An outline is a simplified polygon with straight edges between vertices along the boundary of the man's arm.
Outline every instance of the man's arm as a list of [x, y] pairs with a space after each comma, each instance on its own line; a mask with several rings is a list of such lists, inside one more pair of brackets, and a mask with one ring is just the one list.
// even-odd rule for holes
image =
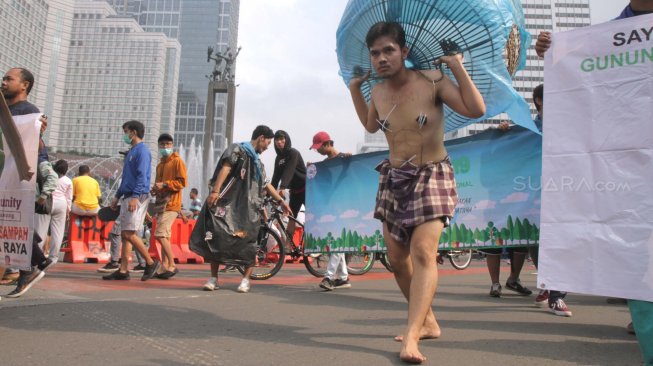
[[95, 185], [96, 195], [98, 199], [98, 201], [99, 203], [102, 195], [100, 187], [98, 182], [96, 181], [95, 180]]
[[281, 180], [279, 184], [280, 191], [288, 188], [297, 168], [300, 158], [300, 153], [295, 149], [291, 149], [289, 153], [289, 160], [286, 161], [285, 167], [281, 176]]
[[180, 158], [175, 165], [174, 171], [176, 172], [174, 179], [167, 180], [162, 182], [155, 183], [156, 190], [166, 189], [171, 192], [178, 192], [182, 190], [186, 187], [187, 177], [187, 173], [185, 165]]
[[271, 182], [272, 186], [276, 189], [278, 186], [281, 177], [282, 171], [278, 164], [279, 158], [278, 160], [278, 156], [275, 160], [275, 162], [273, 174]]
[[215, 182], [212, 190], [207, 198], [207, 203], [210, 208], [217, 203], [222, 186], [229, 175], [232, 169], [231, 163], [227, 160], [225, 160], [218, 174], [217, 178]]
[[[134, 191], [146, 192], [150, 190], [150, 188], [147, 183], [149, 177], [146, 177], [146, 173], [149, 169], [151, 162], [151, 156], [148, 154], [146, 154], [146, 148], [138, 152], [136, 162], [137, 166], [136, 173], [136, 185]], [[138, 195], [134, 193], [132, 197], [137, 197]]]
[[538, 35], [537, 40], [535, 46], [536, 54], [540, 57], [544, 57], [545, 52], [550, 48], [551, 42], [551, 33], [547, 31], [543, 31]]
[[39, 200], [42, 204], [54, 191], [56, 189], [58, 177], [57, 173], [54, 171], [50, 162], [45, 161], [40, 163], [38, 167], [41, 175], [45, 179], [40, 192], [39, 193]]
[[72, 206], [73, 192], [72, 183], [71, 185], [67, 187], [66, 197], [67, 203], [67, 211], [70, 212]]
[[[136, 172], [136, 185], [134, 189], [135, 192], [142, 191], [149, 191], [149, 187], [147, 181], [149, 177], [146, 177], [146, 172], [147, 172], [151, 162], [151, 157], [148, 151], [142, 150], [138, 152], [136, 160], [137, 167]], [[132, 196], [128, 203], [128, 211], [133, 212], [137, 210], [139, 201], [138, 199], [139, 195], [135, 193], [132, 193]], [[147, 154], [144, 152], [148, 152]]]
[[362, 84], [369, 78], [370, 72], [368, 72], [365, 76], [358, 78], [353, 78], [350, 80], [349, 87], [354, 106], [359, 119], [363, 126], [368, 132], [373, 133], [377, 132], [380, 126], [376, 122], [378, 114], [372, 100], [368, 106], [361, 90]]
[[445, 77], [439, 82], [439, 96], [445, 104], [457, 113], [468, 118], [478, 118], [483, 116], [486, 111], [484, 100], [465, 69], [462, 61], [463, 57], [461, 53], [450, 56], [443, 56], [437, 61], [446, 63], [453, 74], [458, 83], [457, 87], [449, 78]]
[[265, 188], [269, 195], [274, 199], [281, 205], [283, 209], [285, 214], [290, 215], [293, 213], [288, 205], [279, 194], [273, 186], [269, 183], [267, 184], [266, 184]]

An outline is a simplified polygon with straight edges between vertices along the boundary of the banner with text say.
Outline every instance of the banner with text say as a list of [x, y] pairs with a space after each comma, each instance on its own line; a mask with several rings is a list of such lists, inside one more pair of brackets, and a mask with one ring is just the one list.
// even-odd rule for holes
[[552, 46], [546, 53], [545, 64], [543, 156], [542, 180], [563, 180], [567, 183], [558, 190], [542, 190], [541, 242], [537, 287], [605, 296], [653, 301], [653, 123], [653, 15], [643, 15], [553, 35]]

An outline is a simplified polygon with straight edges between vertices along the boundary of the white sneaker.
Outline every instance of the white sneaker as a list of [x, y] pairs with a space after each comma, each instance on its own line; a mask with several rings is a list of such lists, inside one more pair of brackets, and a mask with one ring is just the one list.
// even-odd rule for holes
[[245, 278], [244, 277], [241, 281], [241, 282], [237, 289], [237, 292], [241, 293], [245, 293], [249, 292], [250, 288], [250, 283], [249, 279]]
[[213, 291], [219, 288], [218, 286], [217, 279], [216, 277], [212, 277], [203, 285], [203, 289], [206, 291]]

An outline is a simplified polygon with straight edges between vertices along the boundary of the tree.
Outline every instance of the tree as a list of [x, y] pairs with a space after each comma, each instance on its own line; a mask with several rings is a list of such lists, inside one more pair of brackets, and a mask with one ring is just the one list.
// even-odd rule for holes
[[522, 236], [521, 235], [523, 230], [522, 225], [522, 224], [519, 218], [516, 218], [515, 223], [514, 231], [513, 233], [514, 239], [518, 241], [518, 243], [521, 243]]
[[522, 238], [525, 239], [527, 244], [529, 244], [530, 235], [531, 227], [530, 223], [528, 219], [524, 219], [524, 220], [522, 223], [522, 230], [523, 230], [522, 234]]
[[466, 239], [465, 243], [470, 245], [474, 243], [474, 234], [472, 230], [470, 229], [469, 228], [466, 232]]
[[502, 238], [507, 242], [510, 239], [511, 233], [507, 228], [502, 228], [504, 229], [501, 229]]
[[513, 221], [511, 215], [508, 215], [506, 228], [509, 232], [509, 238], [511, 242], [511, 244], [514, 240], [514, 228]]
[[452, 246], [457, 242], [459, 241], [458, 230], [459, 232], [457, 224], [454, 224], [452, 228], [451, 229], [451, 239], [450, 241]]
[[535, 225], [533, 223], [531, 233], [531, 240], [533, 240], [536, 244], [539, 243], [539, 228]]
[[346, 245], [344, 245], [348, 248], [352, 247], [356, 244], [354, 244], [353, 235], [351, 230], [348, 230], [346, 238]]
[[489, 239], [492, 243], [494, 236], [494, 223], [491, 221], [490, 220], [487, 224], [487, 226], [489, 237]]
[[439, 243], [449, 243], [449, 236], [446, 231], [443, 231], [440, 237]]

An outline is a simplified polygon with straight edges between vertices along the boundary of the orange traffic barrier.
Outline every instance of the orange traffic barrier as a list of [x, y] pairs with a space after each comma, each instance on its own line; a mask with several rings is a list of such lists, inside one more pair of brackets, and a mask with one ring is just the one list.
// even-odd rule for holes
[[[188, 219], [186, 223], [182, 219], [178, 218], [172, 223], [170, 243], [173, 254], [176, 263], [195, 263], [199, 264], [204, 263], [204, 258], [191, 251], [189, 247], [189, 240], [196, 220], [192, 219]], [[153, 219], [151, 232], [149, 252], [152, 257], [161, 260], [161, 245], [157, 239], [153, 236], [156, 229], [156, 218]]]
[[114, 222], [103, 222], [96, 216], [79, 216], [70, 213], [70, 227], [68, 233], [68, 246], [61, 249], [64, 254], [64, 262], [81, 263], [91, 262], [94, 263], [107, 263], [110, 259], [110, 247], [109, 234]]

